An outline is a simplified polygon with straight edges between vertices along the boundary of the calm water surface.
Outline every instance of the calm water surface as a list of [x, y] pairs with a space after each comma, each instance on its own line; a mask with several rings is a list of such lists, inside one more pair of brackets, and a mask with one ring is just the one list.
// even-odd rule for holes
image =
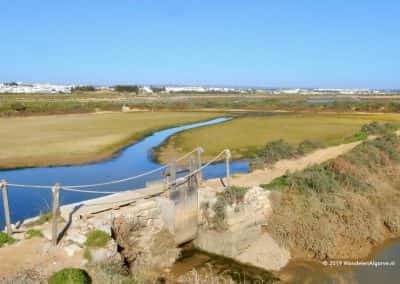
[[[156, 132], [152, 135], [124, 149], [117, 155], [110, 159], [96, 163], [74, 166], [64, 166], [37, 168], [30, 168], [14, 170], [0, 171], [0, 179], [6, 179], [9, 183], [51, 185], [58, 182], [64, 185], [70, 185], [100, 183], [106, 181], [120, 179], [142, 173], [159, 167], [160, 165], [151, 159], [151, 149], [158, 146], [170, 136], [181, 131], [199, 127], [223, 122], [232, 118], [218, 118], [208, 121], [172, 128]], [[51, 207], [51, 192], [48, 190], [42, 190], [9, 188], [9, 198], [12, 222], [35, 216], [44, 211], [48, 211]], [[143, 188], [146, 181], [161, 179], [162, 177], [160, 172], [145, 177], [119, 184], [103, 186], [94, 190], [117, 191], [132, 189]], [[101, 196], [104, 194], [79, 193], [62, 191], [60, 197], [61, 204], [67, 204], [81, 201]], [[221, 177], [225, 175], [225, 163], [219, 163], [210, 166], [204, 170], [203, 174], [205, 178], [210, 178]], [[248, 172], [248, 161], [238, 161], [231, 164], [231, 170], [233, 173], [244, 172]], [[0, 227], [4, 228], [4, 214], [1, 199], [0, 212]]]

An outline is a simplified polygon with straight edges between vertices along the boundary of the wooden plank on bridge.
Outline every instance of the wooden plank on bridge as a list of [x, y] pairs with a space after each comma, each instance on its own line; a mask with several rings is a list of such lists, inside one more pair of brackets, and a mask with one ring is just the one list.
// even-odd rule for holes
[[61, 209], [63, 215], [66, 216], [71, 212], [77, 207], [79, 207], [74, 213], [74, 215], [79, 216], [89, 217], [92, 215], [112, 210], [117, 210], [122, 207], [127, 206], [136, 202], [137, 200], [144, 199], [156, 196], [161, 195], [165, 192], [165, 188], [162, 186], [155, 186], [153, 187], [134, 190], [126, 191], [106, 196], [68, 205], [62, 206]]

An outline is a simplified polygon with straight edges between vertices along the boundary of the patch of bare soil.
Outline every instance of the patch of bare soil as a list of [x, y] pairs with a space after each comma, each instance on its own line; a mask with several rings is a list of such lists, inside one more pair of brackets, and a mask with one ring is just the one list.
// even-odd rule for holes
[[68, 256], [62, 247], [52, 247], [49, 241], [42, 238], [33, 238], [27, 240], [19, 241], [12, 245], [4, 247], [0, 249], [0, 283], [28, 283], [33, 282], [37, 283], [44, 280], [55, 271], [68, 267], [81, 267], [83, 263], [82, 255], [78, 254], [72, 256]]

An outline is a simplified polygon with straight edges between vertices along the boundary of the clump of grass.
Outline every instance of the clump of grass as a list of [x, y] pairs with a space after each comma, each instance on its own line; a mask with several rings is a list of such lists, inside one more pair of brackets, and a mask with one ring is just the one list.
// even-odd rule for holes
[[111, 238], [106, 232], [99, 230], [94, 230], [90, 232], [89, 232], [86, 239], [85, 244], [87, 247], [98, 248], [102, 248], [106, 246], [108, 242]]
[[54, 273], [48, 280], [48, 284], [90, 284], [91, 280], [89, 276], [86, 271], [81, 269], [75, 268], [66, 268]]
[[16, 242], [16, 240], [4, 232], [0, 232], [0, 247], [1, 247], [7, 244], [12, 244]]
[[139, 270], [141, 271], [131, 271], [125, 266], [117, 262], [107, 261], [100, 263], [94, 263], [87, 266], [88, 271], [92, 278], [93, 283], [109, 283], [128, 284], [151, 283], [164, 283], [163, 278], [159, 277], [159, 273], [149, 267], [144, 267]]
[[92, 260], [92, 255], [89, 248], [86, 248], [84, 251], [83, 256], [87, 261], [91, 262]]
[[360, 141], [364, 140], [368, 138], [368, 134], [364, 132], [358, 131], [360, 132], [358, 132], [352, 136], [348, 138], [346, 138], [344, 142], [346, 143], [357, 142], [355, 141]]
[[29, 239], [36, 237], [43, 237], [43, 235], [41, 231], [39, 230], [33, 229], [29, 229], [25, 234], [26, 238]]
[[[51, 211], [45, 213], [41, 213], [38, 219], [34, 221], [28, 223], [24, 226], [30, 227], [39, 226], [51, 221], [53, 217], [53, 215]], [[63, 222], [65, 221], [61, 215], [60, 216], [60, 211], [58, 214], [58, 220], [59, 222]]]
[[217, 195], [217, 201], [213, 204], [212, 208], [214, 212], [214, 215], [212, 219], [212, 223], [215, 230], [221, 231], [226, 229], [226, 210], [227, 206], [232, 206], [243, 202], [244, 197], [249, 188], [245, 188], [247, 187], [230, 186], [222, 192]]

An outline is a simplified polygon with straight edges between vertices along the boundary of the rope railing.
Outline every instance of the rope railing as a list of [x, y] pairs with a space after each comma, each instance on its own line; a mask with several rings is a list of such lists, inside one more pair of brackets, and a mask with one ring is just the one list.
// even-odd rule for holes
[[[99, 183], [90, 184], [76, 185], [67, 185], [61, 187], [65, 190], [73, 191], [70, 189], [98, 187], [109, 185], [121, 183], [133, 180], [147, 176], [163, 170], [169, 167], [165, 165], [146, 172], [133, 176], [117, 180], [113, 180], [105, 182]], [[54, 187], [51, 185], [38, 185], [26, 184], [6, 183], [10, 187], [22, 188], [39, 189], [51, 189]], [[202, 151], [201, 146], [195, 149], [176, 159], [177, 162], [183, 160], [195, 152]], [[98, 193], [104, 193], [102, 191]]]
[[144, 173], [129, 177], [122, 179], [109, 181], [107, 182], [93, 184], [77, 185], [72, 185], [64, 186], [62, 187], [66, 189], [83, 188], [98, 187], [108, 185], [122, 183], [128, 181], [130, 181], [136, 179], [153, 174], [162, 170], [168, 168], [168, 165], [164, 165], [153, 170], [148, 171]]
[[6, 184], [10, 187], [22, 188], [39, 189], [52, 189], [53, 186], [39, 185], [34, 185], [18, 184], [12, 183], [8, 183]]
[[126, 190], [115, 191], [111, 191], [87, 190], [77, 189], [61, 186], [61, 189], [65, 191], [75, 192], [86, 193], [103, 194], [114, 194], [126, 191]]
[[[97, 187], [125, 182], [149, 175], [160, 171], [169, 167], [169, 176], [166, 180], [166, 187], [162, 192], [175, 190], [180, 185], [191, 182], [191, 177], [198, 176], [197, 185], [199, 185], [201, 181], [201, 174], [202, 170], [214, 163], [225, 154], [226, 160], [226, 173], [227, 187], [230, 183], [230, 166], [229, 162], [231, 157], [230, 151], [226, 149], [222, 151], [217, 155], [206, 163], [207, 164], [202, 165], [200, 156], [203, 151], [202, 147], [199, 147], [184, 155], [167, 165], [162, 166], [144, 173], [122, 179], [109, 181], [101, 183], [80, 185], [74, 185], [62, 186], [57, 183], [53, 186], [41, 185], [31, 185], [25, 184], [9, 183], [5, 180], [0, 180], [0, 187], [2, 194], [4, 214], [6, 223], [7, 232], [10, 236], [12, 233], [12, 229], [8, 199], [8, 187], [35, 189], [44, 189], [51, 190], [53, 197], [53, 204], [52, 212], [53, 216], [52, 227], [52, 241], [53, 245], [57, 244], [58, 231], [57, 226], [57, 215], [59, 214], [60, 204], [60, 192], [61, 190], [73, 192], [97, 194], [114, 194], [129, 191], [127, 190], [110, 191], [94, 190], [87, 190], [84, 188]], [[176, 162], [184, 159], [190, 156], [192, 157], [189, 164], [189, 173], [182, 177], [176, 177]], [[191, 156], [196, 152], [198, 153], [196, 162], [196, 157]]]

